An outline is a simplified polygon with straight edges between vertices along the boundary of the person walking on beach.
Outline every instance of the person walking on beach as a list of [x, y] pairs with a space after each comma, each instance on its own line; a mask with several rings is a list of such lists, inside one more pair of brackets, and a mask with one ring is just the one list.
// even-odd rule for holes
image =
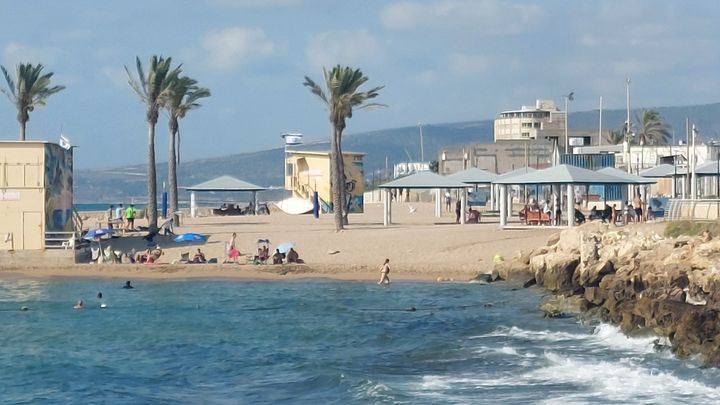
[[633, 207], [635, 211], [636, 221], [638, 223], [642, 222], [643, 216], [643, 210], [642, 208], [643, 202], [639, 194], [638, 193], [633, 200]]
[[459, 200], [458, 199], [455, 206], [456, 222], [458, 224], [460, 223], [461, 207], [461, 201]]
[[389, 285], [390, 283], [389, 274], [390, 270], [389, 263], [389, 258], [386, 258], [380, 270], [381, 274], [381, 276], [380, 280], [377, 284], [381, 285], [384, 283]]
[[445, 196], [446, 213], [447, 212], [451, 212], [451, 195], [449, 191], [446, 191]]

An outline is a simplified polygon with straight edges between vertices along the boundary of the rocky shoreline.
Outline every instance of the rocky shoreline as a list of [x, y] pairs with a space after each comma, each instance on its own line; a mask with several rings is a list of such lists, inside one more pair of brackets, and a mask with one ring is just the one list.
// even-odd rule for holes
[[570, 306], [605, 322], [619, 325], [624, 332], [631, 335], [654, 335], [666, 337], [671, 351], [679, 357], [698, 355], [704, 364], [720, 367], [720, 238], [714, 240], [708, 231], [699, 236], [664, 237], [653, 230], [621, 229], [596, 222], [565, 230], [551, 237], [546, 246], [525, 252], [510, 260], [497, 259], [491, 274], [482, 278], [501, 279], [526, 287], [537, 285], [555, 294], [558, 299], [546, 301], [541, 307], [549, 317], [560, 315]]

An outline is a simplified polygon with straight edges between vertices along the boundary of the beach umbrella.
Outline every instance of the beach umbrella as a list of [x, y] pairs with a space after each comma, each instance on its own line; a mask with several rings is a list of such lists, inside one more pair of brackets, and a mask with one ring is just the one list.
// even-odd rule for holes
[[295, 246], [295, 243], [290, 241], [286, 241], [279, 244], [276, 248], [280, 253], [286, 253], [292, 248]]
[[209, 236], [196, 233], [184, 233], [177, 235], [174, 239], [174, 241], [178, 243], [185, 242], [206, 242]]
[[109, 234], [110, 236], [113, 232], [113, 229], [109, 228], [94, 228], [96, 229], [91, 229], [87, 231], [87, 232], [83, 237], [83, 239], [89, 240], [93, 240], [99, 238], [103, 235]]

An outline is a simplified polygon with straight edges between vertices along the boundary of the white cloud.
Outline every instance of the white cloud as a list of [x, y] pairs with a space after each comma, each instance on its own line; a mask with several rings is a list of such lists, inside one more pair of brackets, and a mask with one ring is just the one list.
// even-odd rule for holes
[[305, 51], [305, 56], [308, 63], [314, 67], [329, 67], [338, 64], [357, 67], [377, 64], [377, 62], [383, 58], [383, 52], [382, 47], [374, 37], [366, 31], [363, 30], [359, 31], [345, 31], [329, 32], [316, 35], [310, 39], [309, 43]]
[[205, 35], [202, 45], [207, 54], [206, 62], [210, 68], [218, 70], [231, 70], [245, 64], [251, 60], [266, 58], [273, 55], [276, 49], [275, 45], [265, 34], [262, 30], [237, 27], [232, 27], [217, 31], [211, 31]]
[[41, 63], [47, 66], [49, 64], [55, 63], [62, 53], [60, 49], [51, 47], [33, 47], [13, 42], [9, 42], [3, 50], [3, 63], [6, 65], [14, 65], [21, 62], [26, 63]]
[[[123, 68], [115, 66], [102, 66], [98, 71], [98, 76], [101, 81], [111, 83], [113, 87], [118, 88], [129, 88], [127, 72]], [[131, 70], [131, 74], [135, 72]]]
[[493, 60], [489, 56], [478, 54], [467, 54], [457, 53], [450, 55], [449, 61], [449, 68], [451, 72], [459, 76], [467, 77], [484, 75], [491, 72], [495, 65]]
[[544, 13], [540, 6], [532, 4], [521, 4], [514, 2], [507, 2], [496, 0], [436, 0], [423, 2], [415, 1], [405, 1], [392, 3], [384, 8], [381, 13], [381, 20], [386, 28], [400, 30], [405, 30], [427, 28], [461, 30], [466, 32], [488, 36], [517, 34], [531, 30], [543, 19]]

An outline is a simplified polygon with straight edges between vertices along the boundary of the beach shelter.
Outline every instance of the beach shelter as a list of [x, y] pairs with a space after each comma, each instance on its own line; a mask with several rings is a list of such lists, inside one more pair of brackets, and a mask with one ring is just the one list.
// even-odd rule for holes
[[257, 192], [265, 190], [267, 189], [256, 185], [230, 176], [225, 175], [214, 179], [186, 188], [191, 193], [190, 198], [190, 205], [191, 217], [195, 217], [197, 208], [196, 203], [196, 192], [251, 192], [252, 196], [253, 208], [256, 214], [257, 206]]
[[640, 177], [653, 178], [661, 178], [672, 177], [679, 174], [685, 174], [685, 169], [677, 167], [671, 164], [661, 164], [651, 168], [647, 169], [640, 172]]
[[613, 167], [606, 167], [601, 169], [597, 170], [598, 173], [608, 174], [609, 175], [627, 180], [627, 184], [644, 185], [654, 184], [658, 182], [653, 179], [647, 177], [639, 176], [627, 172]]
[[569, 213], [574, 213], [574, 186], [581, 185], [636, 184], [627, 179], [574, 166], [563, 164], [544, 169], [497, 179], [493, 183], [499, 185], [501, 189], [500, 210], [500, 217], [501, 227], [506, 225], [509, 212], [508, 207], [506, 187], [509, 185], [550, 185], [567, 186], [567, 202], [568, 226], [574, 226], [574, 216]]
[[447, 176], [445, 177], [458, 181], [475, 186], [476, 190], [478, 186], [483, 185], [490, 186], [490, 202], [491, 206], [494, 205], [494, 193], [492, 189], [492, 181], [499, 176], [494, 173], [481, 169], [473, 167]]
[[465, 224], [465, 213], [467, 202], [467, 184], [437, 174], [430, 171], [421, 171], [405, 177], [399, 178], [383, 184], [378, 187], [384, 189], [383, 198], [383, 220], [384, 226], [388, 226], [392, 221], [392, 206], [390, 193], [391, 189], [434, 189], [436, 193], [436, 203], [435, 210], [436, 216], [440, 217], [442, 211], [440, 193], [440, 189], [458, 189], [462, 190], [461, 197], [461, 213], [464, 214], [460, 216], [461, 224]]
[[[522, 167], [497, 175], [493, 181], [492, 179], [493, 184], [496, 180], [500, 180], [506, 178], [513, 177], [517, 175], [533, 172], [537, 171], [537, 169], [528, 166], [526, 167]], [[499, 185], [491, 184], [492, 203], [491, 205], [493, 210], [499, 210], [500, 194], [499, 196], [500, 189]], [[509, 192], [510, 190], [506, 188], [506, 192]]]

